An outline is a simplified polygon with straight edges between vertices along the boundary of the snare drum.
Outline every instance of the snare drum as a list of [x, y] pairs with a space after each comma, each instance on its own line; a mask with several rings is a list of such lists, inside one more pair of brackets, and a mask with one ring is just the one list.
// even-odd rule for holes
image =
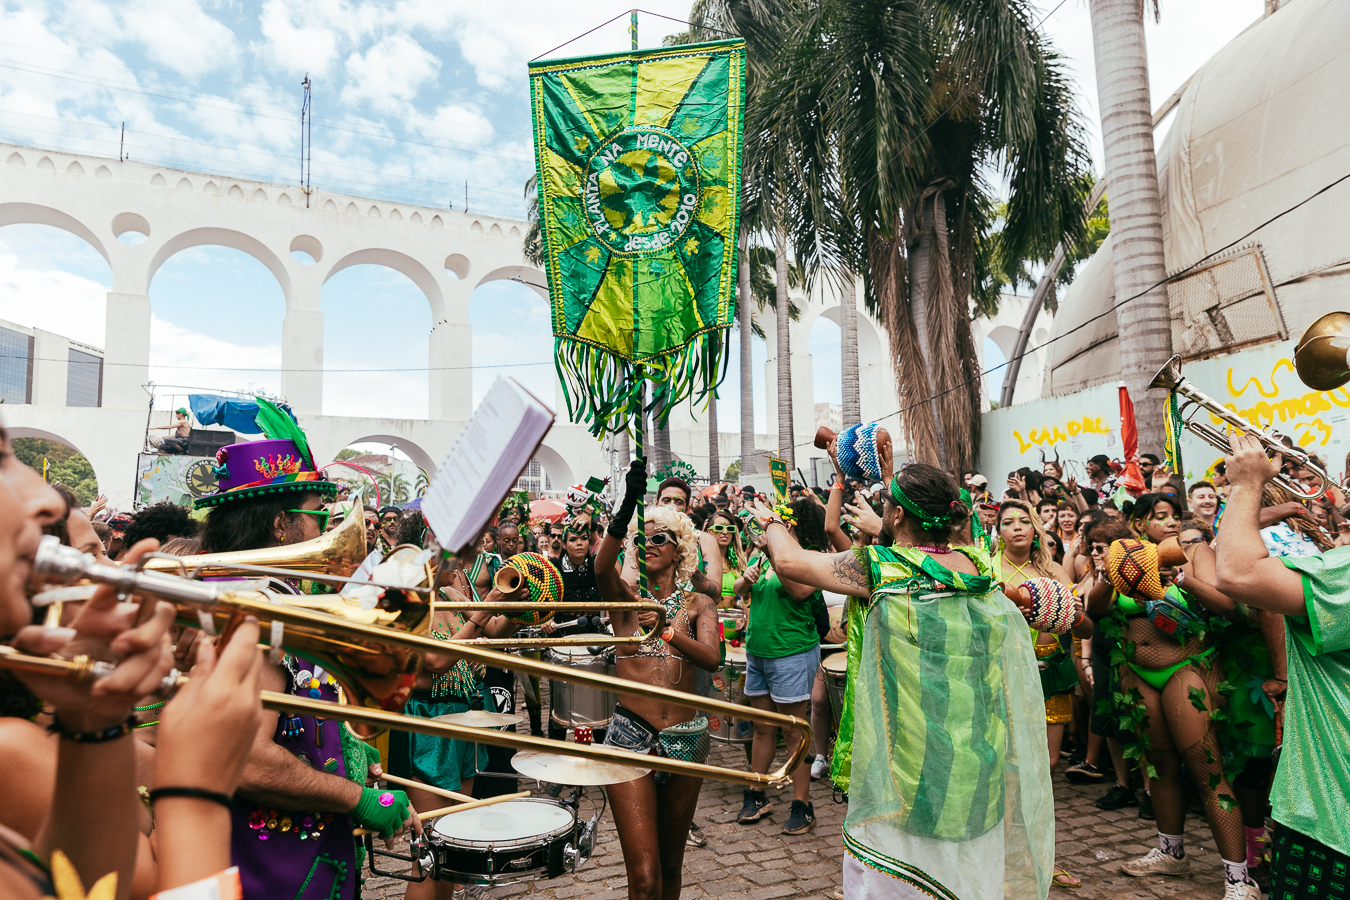
[[[589, 727], [595, 729], [608, 727], [618, 700], [614, 693], [550, 678], [551, 704], [551, 721], [561, 728]], [[604, 648], [603, 652], [593, 655], [587, 645], [553, 647], [548, 649], [546, 661], [552, 664], [610, 676], [616, 676], [615, 653], [612, 646]], [[611, 639], [608, 635], [576, 635], [580, 638], [594, 637], [598, 642]]]
[[435, 855], [437, 880], [466, 884], [495, 886], [542, 878], [555, 878], [573, 870], [586, 859], [579, 852], [579, 825], [575, 811], [560, 802], [545, 798], [521, 798], [448, 815], [436, 820], [430, 832], [431, 851]]
[[[745, 648], [725, 646], [725, 663], [721, 670], [714, 674], [711, 697], [726, 702], [749, 706], [743, 692], [747, 661]], [[707, 714], [711, 739], [729, 743], [748, 744], [753, 740], [754, 723], [747, 719], [723, 716], [719, 713]]]
[[827, 689], [833, 713], [834, 725], [838, 725], [841, 719], [847, 678], [847, 652], [839, 652], [828, 655], [822, 662], [821, 667], [825, 676]]

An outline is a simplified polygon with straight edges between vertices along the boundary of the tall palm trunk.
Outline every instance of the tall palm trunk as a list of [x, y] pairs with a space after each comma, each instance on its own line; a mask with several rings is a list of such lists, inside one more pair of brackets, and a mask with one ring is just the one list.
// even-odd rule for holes
[[791, 354], [789, 328], [788, 268], [785, 235], [780, 231], [776, 236], [775, 268], [776, 308], [778, 432], [779, 457], [786, 461], [789, 472], [795, 469], [793, 407], [791, 375]]
[[669, 419], [654, 427], [654, 459], [657, 469], [666, 466], [672, 459]]
[[861, 422], [859, 371], [859, 360], [857, 335], [856, 278], [850, 271], [844, 274], [844, 287], [842, 297], [840, 323], [841, 329], [842, 421], [846, 426]]
[[709, 401], [707, 420], [709, 433], [709, 458], [708, 477], [711, 483], [720, 480], [719, 430], [718, 421], [717, 400], [714, 395]]
[[1138, 0], [1089, 0], [1096, 67], [1113, 247], [1115, 301], [1119, 304], [1116, 315], [1120, 346], [1121, 376], [1135, 401], [1141, 451], [1158, 451], [1164, 440], [1163, 404], [1146, 400], [1147, 385], [1172, 352], [1167, 294], [1161, 286], [1135, 297], [1166, 276], [1149, 90], [1142, 3]]
[[745, 474], [756, 472], [753, 390], [752, 345], [753, 332], [749, 262], [747, 251], [748, 240], [743, 234], [740, 243], [738, 277], [738, 322], [740, 345], [740, 438], [741, 472]]
[[[906, 403], [907, 407], [934, 395], [944, 383], [939, 376], [938, 360], [933, 348], [931, 322], [932, 314], [940, 304], [940, 264], [937, 258], [938, 242], [934, 211], [925, 208], [932, 197], [921, 198], [918, 213], [910, 218], [918, 225], [917, 239], [912, 246], [909, 258], [909, 310], [918, 351], [927, 377], [917, 384], [925, 392]], [[925, 460], [921, 454], [919, 459], [944, 468], [947, 462], [946, 437], [941, 416], [936, 414], [936, 402], [932, 401], [911, 410], [906, 415], [931, 417], [933, 421], [934, 445], [929, 452], [934, 455]], [[941, 206], [940, 193], [932, 205], [935, 209]], [[915, 447], [922, 455], [924, 448]]]

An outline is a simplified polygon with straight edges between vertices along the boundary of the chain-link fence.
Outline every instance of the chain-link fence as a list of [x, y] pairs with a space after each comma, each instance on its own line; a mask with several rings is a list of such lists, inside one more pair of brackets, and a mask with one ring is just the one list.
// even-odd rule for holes
[[1260, 245], [1256, 243], [1235, 248], [1167, 282], [1173, 350], [1187, 360], [1205, 357], [1288, 336]]

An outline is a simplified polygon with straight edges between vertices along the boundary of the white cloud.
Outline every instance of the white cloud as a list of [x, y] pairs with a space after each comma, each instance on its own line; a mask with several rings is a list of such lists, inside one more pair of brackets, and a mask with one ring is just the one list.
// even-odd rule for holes
[[122, 20], [126, 37], [141, 43], [150, 59], [184, 75], [199, 75], [212, 72], [225, 66], [236, 58], [239, 48], [232, 30], [203, 11], [196, 0], [140, 0], [122, 11]]
[[282, 0], [266, 0], [259, 17], [259, 27], [266, 41], [258, 50], [287, 72], [294, 74], [306, 72], [322, 77], [329, 74], [339, 52], [339, 35], [334, 29], [322, 24], [325, 18], [313, 15], [313, 10], [307, 6], [292, 5]]
[[412, 100], [422, 85], [436, 76], [440, 68], [440, 61], [414, 40], [401, 33], [384, 38], [363, 53], [353, 53], [347, 58], [346, 69], [350, 81], [341, 94], [343, 102], [386, 105], [391, 101], [406, 102]]
[[[281, 349], [279, 345], [250, 346], [238, 344], [195, 332], [152, 315], [150, 333], [150, 379], [160, 385], [225, 390], [243, 390], [256, 387], [275, 393], [280, 393]], [[227, 360], [226, 366], [220, 369], [204, 368], [211, 360]]]
[[104, 347], [107, 287], [94, 280], [64, 271], [28, 268], [12, 253], [0, 252], [0, 317], [19, 325], [47, 330], [96, 347]]

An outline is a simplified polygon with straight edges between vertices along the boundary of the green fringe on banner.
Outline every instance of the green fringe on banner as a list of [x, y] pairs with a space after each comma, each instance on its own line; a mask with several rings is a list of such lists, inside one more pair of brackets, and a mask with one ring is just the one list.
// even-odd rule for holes
[[[593, 344], [555, 336], [555, 364], [571, 420], [585, 423], [590, 433], [598, 438], [629, 430], [632, 414], [640, 405], [644, 384], [652, 384], [652, 391], [642, 411], [655, 415], [658, 424], [664, 423], [674, 407], [691, 398], [706, 409], [725, 376], [729, 358], [727, 350], [727, 328], [719, 328], [701, 334], [682, 347], [660, 356], [645, 358], [639, 364], [617, 356]], [[643, 377], [635, 377], [641, 368]]]

